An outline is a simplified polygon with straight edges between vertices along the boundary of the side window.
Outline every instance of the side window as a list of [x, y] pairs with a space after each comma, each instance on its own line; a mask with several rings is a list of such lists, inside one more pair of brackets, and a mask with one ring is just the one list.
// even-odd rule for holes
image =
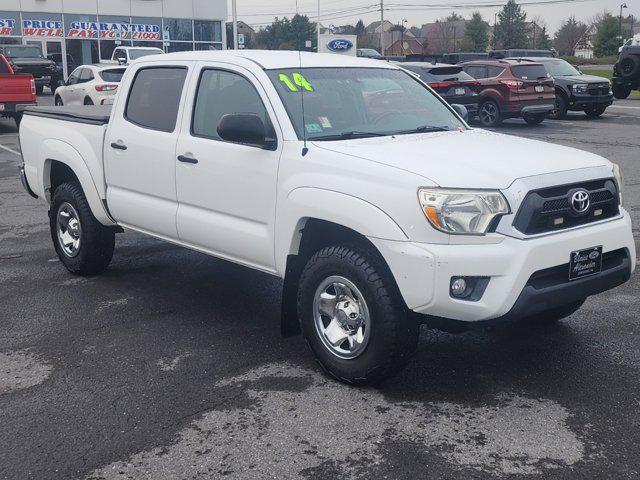
[[490, 78], [494, 78], [498, 76], [504, 71], [504, 67], [492, 66], [488, 66], [487, 69], [487, 77]]
[[260, 96], [251, 82], [241, 75], [232, 72], [208, 69], [202, 72], [198, 88], [194, 109], [192, 123], [192, 135], [220, 140], [217, 129], [223, 115], [240, 113], [247, 114], [254, 114], [261, 118], [267, 129], [271, 129], [271, 124], [266, 110]]
[[81, 68], [76, 68], [71, 74], [68, 78], [67, 83], [67, 85], [74, 85], [78, 83], [79, 78], [80, 74], [83, 69]]
[[145, 68], [138, 71], [131, 86], [125, 112], [125, 118], [131, 122], [145, 128], [169, 132], [173, 132], [175, 129], [180, 102], [187, 73], [187, 69], [182, 67], [154, 67], [152, 68]]
[[470, 65], [466, 67], [465, 66], [465, 71], [471, 76], [476, 79], [482, 79], [487, 78], [486, 71], [486, 67], [481, 65]]
[[78, 83], [84, 83], [88, 82], [93, 79], [93, 72], [88, 68], [82, 68], [80, 74]]
[[2, 61], [0, 61], [0, 74], [7, 74], [9, 73], [9, 69], [7, 65], [4, 60]]

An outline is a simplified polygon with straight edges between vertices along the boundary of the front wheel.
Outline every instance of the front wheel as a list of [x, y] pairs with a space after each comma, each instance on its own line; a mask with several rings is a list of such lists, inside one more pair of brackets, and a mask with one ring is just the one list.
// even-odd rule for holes
[[537, 114], [535, 115], [525, 115], [524, 118], [525, 122], [530, 125], [538, 125], [543, 122], [546, 117], [546, 114]]
[[567, 98], [562, 94], [557, 93], [555, 101], [555, 108], [548, 115], [549, 119], [560, 120], [566, 118], [567, 113], [568, 109], [568, 105]]
[[68, 271], [76, 275], [85, 276], [96, 275], [103, 272], [108, 266], [112, 258], [115, 244], [115, 234], [114, 230], [101, 224], [92, 213], [87, 200], [79, 184], [74, 182], [60, 185], [54, 191], [49, 214], [51, 235], [57, 255]]
[[502, 121], [502, 116], [498, 105], [495, 101], [491, 100], [486, 100], [480, 105], [478, 113], [478, 117], [480, 122], [483, 127], [496, 127], [500, 125]]
[[312, 256], [304, 268], [299, 282], [298, 299], [298, 314], [303, 335], [320, 366], [333, 377], [346, 383], [361, 385], [376, 383], [398, 372], [413, 354], [417, 345], [419, 330], [418, 323], [411, 319], [391, 277], [381, 260], [366, 248], [343, 246], [324, 247]]
[[585, 109], [585, 112], [588, 117], [592, 118], [596, 118], [602, 115], [605, 111], [607, 107], [605, 106], [599, 105], [589, 109]]

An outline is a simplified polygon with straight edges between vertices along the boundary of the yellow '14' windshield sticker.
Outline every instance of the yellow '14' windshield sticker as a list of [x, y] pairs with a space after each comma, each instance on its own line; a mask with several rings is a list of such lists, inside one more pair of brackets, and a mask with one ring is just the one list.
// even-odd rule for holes
[[313, 92], [314, 90], [313, 88], [305, 78], [304, 76], [297, 72], [292, 74], [293, 82], [288, 75], [284, 74], [279, 74], [279, 79], [282, 83], [286, 85], [290, 91], [295, 92], [299, 91], [298, 87], [304, 88], [306, 91]]

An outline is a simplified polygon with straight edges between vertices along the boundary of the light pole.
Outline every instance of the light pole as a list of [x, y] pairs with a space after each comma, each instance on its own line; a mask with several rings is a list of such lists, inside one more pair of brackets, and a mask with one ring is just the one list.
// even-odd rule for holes
[[404, 32], [405, 26], [404, 28], [405, 23], [409, 23], [407, 19], [402, 19], [401, 24], [401, 44], [400, 42], [401, 50], [401, 56], [404, 55]]
[[233, 46], [234, 50], [238, 50], [238, 41], [237, 8], [236, 0], [232, 0], [232, 24]]
[[320, 15], [321, 13], [320, 0], [318, 0], [317, 5], [317, 43], [316, 52], [320, 52], [319, 48], [320, 44], [320, 35], [321, 37], [320, 28]]
[[619, 23], [619, 36], [621, 44], [623, 43], [624, 39], [623, 40], [622, 29], [622, 12], [623, 8], [628, 8], [626, 3], [622, 3], [620, 6]]
[[497, 47], [497, 17], [498, 13], [497, 11], [494, 15], [494, 20], [493, 39], [493, 45], [494, 51]]

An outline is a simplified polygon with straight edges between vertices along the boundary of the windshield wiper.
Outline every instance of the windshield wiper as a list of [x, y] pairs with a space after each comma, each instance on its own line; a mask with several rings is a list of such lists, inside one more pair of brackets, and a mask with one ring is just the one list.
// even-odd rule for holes
[[424, 125], [415, 128], [401, 131], [393, 132], [393, 135], [411, 134], [416, 133], [442, 132], [450, 131], [449, 127], [439, 126]]
[[344, 132], [340, 134], [336, 134], [321, 136], [310, 137], [307, 139], [311, 141], [326, 140], [343, 140], [357, 138], [377, 137], [390, 135], [387, 133], [376, 132], [354, 131], [350, 131], [348, 132]]

